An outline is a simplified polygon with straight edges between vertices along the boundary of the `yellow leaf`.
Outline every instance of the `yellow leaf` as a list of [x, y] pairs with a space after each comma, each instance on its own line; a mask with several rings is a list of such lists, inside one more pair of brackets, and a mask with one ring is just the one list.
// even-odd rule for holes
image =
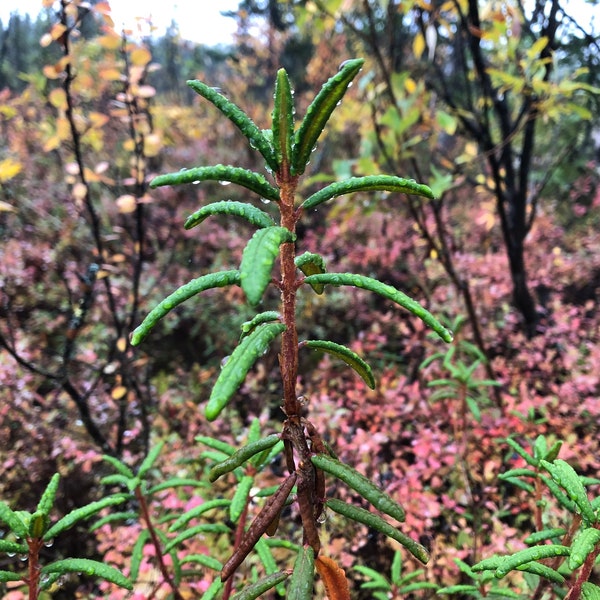
[[412, 94], [416, 91], [417, 87], [416, 83], [413, 78], [408, 77], [404, 83], [405, 90], [406, 90], [408, 94]]
[[420, 32], [414, 37], [413, 44], [413, 53], [415, 58], [419, 59], [422, 55], [425, 48], [425, 41], [424, 37]]
[[9, 157], [0, 161], [0, 183], [6, 182], [16, 176], [22, 169], [21, 163]]
[[81, 182], [77, 182], [73, 187], [72, 192], [73, 197], [77, 200], [83, 200], [85, 197], [87, 193], [87, 186]]
[[130, 194], [126, 194], [117, 198], [116, 202], [119, 212], [125, 214], [130, 213], [136, 210], [137, 202], [135, 196]]
[[113, 67], [103, 68], [99, 70], [99, 74], [100, 78], [109, 81], [117, 81], [121, 79], [121, 72], [117, 69]]
[[127, 346], [127, 339], [124, 337], [120, 337], [117, 341], [117, 348], [120, 352], [124, 352], [126, 350]]
[[63, 110], [67, 108], [67, 100], [65, 91], [61, 88], [56, 88], [50, 92], [48, 99], [51, 105], [60, 110]]
[[16, 209], [11, 205], [3, 201], [0, 201], [0, 212], [15, 212]]
[[145, 48], [137, 48], [131, 52], [130, 59], [132, 64], [136, 66], [145, 66], [151, 59], [151, 53]]
[[51, 36], [53, 40], [57, 40], [58, 39], [67, 31], [67, 27], [64, 24], [60, 23], [56, 23], [56, 24], [52, 26], [50, 33]]
[[97, 39], [99, 43], [104, 49], [109, 50], [115, 50], [119, 48], [122, 42], [121, 38], [114, 32], [109, 32]]
[[127, 393], [127, 389], [125, 386], [119, 385], [112, 389], [111, 396], [113, 400], [119, 400], [123, 398]]

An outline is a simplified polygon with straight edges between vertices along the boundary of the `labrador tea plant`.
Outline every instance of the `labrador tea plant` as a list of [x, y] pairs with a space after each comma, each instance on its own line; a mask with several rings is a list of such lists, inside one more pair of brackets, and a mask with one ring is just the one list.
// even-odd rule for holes
[[243, 515], [236, 509], [238, 530], [231, 554], [210, 588], [210, 597], [229, 597], [234, 573], [254, 548], [259, 554], [264, 534], [274, 535], [283, 508], [292, 501], [297, 506], [302, 526], [302, 544], [293, 568], [269, 572], [234, 596], [240, 600], [255, 598], [275, 587], [282, 593], [281, 584], [289, 578], [287, 598], [312, 599], [316, 571], [320, 576], [329, 598], [350, 599], [349, 586], [343, 570], [332, 559], [322, 554], [319, 527], [325, 508], [394, 538], [423, 563], [428, 560], [427, 550], [379, 514], [326, 496], [326, 475], [342, 481], [380, 512], [401, 523], [405, 512], [397, 502], [354, 468], [339, 461], [306, 415], [307, 408], [298, 393], [299, 353], [309, 350], [327, 353], [347, 363], [373, 389], [376, 383], [371, 369], [365, 360], [345, 346], [323, 339], [297, 339], [297, 294], [302, 287], [321, 295], [327, 286], [351, 286], [375, 293], [411, 311], [448, 343], [453, 335], [426, 309], [398, 289], [362, 274], [328, 272], [323, 255], [306, 252], [298, 254], [295, 229], [303, 215], [338, 197], [355, 192], [386, 191], [433, 197], [429, 187], [408, 179], [384, 175], [354, 177], [328, 185], [306, 198], [298, 201], [297, 187], [325, 125], [361, 68], [362, 58], [345, 61], [314, 98], [297, 130], [294, 123], [293, 93], [285, 69], [279, 70], [276, 78], [271, 130], [262, 130], [237, 106], [213, 88], [198, 80], [187, 82], [193, 90], [211, 103], [241, 131], [252, 147], [262, 155], [269, 176], [231, 165], [202, 166], [156, 177], [150, 185], [154, 187], [195, 183], [208, 180], [238, 184], [278, 209], [279, 224], [258, 202], [218, 201], [202, 207], [185, 221], [186, 230], [196, 226], [212, 215], [228, 215], [243, 218], [258, 229], [245, 246], [239, 268], [206, 274], [188, 282], [157, 305], [131, 335], [132, 346], [140, 344], [160, 319], [183, 302], [210, 288], [240, 285], [250, 306], [259, 306], [268, 287], [275, 286], [280, 294], [279, 310], [262, 311], [243, 325], [239, 345], [232, 351], [215, 382], [203, 412], [210, 422], [220, 417], [253, 366], [277, 339], [280, 340], [279, 363], [283, 393], [282, 408], [285, 419], [280, 433], [258, 437], [237, 451], [215, 439], [202, 440], [223, 452], [224, 459], [213, 466], [209, 477], [213, 481], [228, 473], [237, 473], [236, 506], [246, 506], [253, 487], [252, 474], [259, 469], [249, 469], [240, 475], [240, 468], [250, 461], [262, 467], [278, 446], [283, 453], [288, 474], [279, 487], [271, 491], [261, 510], [246, 529]]

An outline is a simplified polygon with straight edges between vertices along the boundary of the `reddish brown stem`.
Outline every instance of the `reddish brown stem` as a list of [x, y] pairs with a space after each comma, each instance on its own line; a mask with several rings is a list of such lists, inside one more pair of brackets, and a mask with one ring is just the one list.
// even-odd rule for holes
[[174, 600], [184, 600], [171, 576], [164, 561], [162, 547], [157, 535], [152, 521], [147, 503], [140, 486], [136, 486], [135, 495], [139, 503], [141, 512], [142, 519], [145, 523], [153, 545], [155, 549], [155, 553], [159, 569], [165, 582], [170, 588], [173, 594]]

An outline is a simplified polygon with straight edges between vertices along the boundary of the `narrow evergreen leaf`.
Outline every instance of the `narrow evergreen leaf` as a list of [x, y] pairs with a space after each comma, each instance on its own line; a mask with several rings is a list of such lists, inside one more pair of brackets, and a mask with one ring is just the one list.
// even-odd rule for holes
[[212, 389], [208, 403], [205, 410], [205, 415], [209, 421], [215, 420], [230, 400], [244, 380], [249, 370], [254, 364], [267, 350], [271, 342], [285, 330], [286, 326], [281, 323], [269, 323], [259, 327], [241, 341], [232, 353], [223, 367]]
[[56, 495], [58, 488], [60, 479], [60, 475], [57, 473], [52, 476], [52, 477], [41, 498], [39, 502], [37, 507], [36, 512], [41, 512], [48, 515], [53, 506]]
[[96, 521], [89, 527], [89, 531], [92, 532], [96, 530], [106, 524], [127, 521], [135, 521], [139, 518], [139, 514], [137, 512], [129, 511], [123, 511], [119, 512], [111, 513]]
[[243, 218], [251, 224], [261, 228], [269, 227], [275, 225], [275, 221], [265, 212], [259, 208], [245, 202], [227, 200], [212, 203], [203, 207], [188, 217], [184, 224], [184, 228], [188, 230], [200, 224], [209, 216], [223, 214], [237, 216]]
[[397, 541], [409, 551], [414, 556], [423, 563], [427, 563], [429, 559], [429, 555], [426, 549], [420, 544], [404, 534], [381, 517], [380, 516], [358, 506], [351, 505], [336, 499], [328, 499], [325, 504], [332, 510], [348, 518], [365, 525]]
[[359, 71], [364, 63], [364, 59], [352, 59], [344, 62], [337, 74], [330, 78], [323, 86], [308, 108], [303, 120], [294, 138], [294, 145], [292, 155], [292, 174], [299, 175], [303, 173], [318, 139], [332, 113], [346, 92], [350, 84]]
[[11, 541], [3, 539], [0, 539], [0, 552], [12, 554], [17, 554], [28, 555], [28, 546], [25, 544]]
[[268, 140], [261, 131], [245, 112], [219, 92], [213, 88], [198, 80], [190, 80], [187, 83], [194, 91], [209, 101], [225, 115], [242, 133], [249, 141], [251, 146], [259, 151], [262, 155], [272, 171], [277, 171], [278, 166], [274, 151]]
[[375, 389], [375, 380], [371, 368], [360, 356], [344, 346], [330, 341], [320, 340], [306, 340], [301, 344], [313, 349], [325, 352], [342, 360], [347, 364], [354, 369], [356, 373], [360, 376], [371, 389]]
[[510, 437], [506, 439], [507, 444], [532, 467], [538, 467], [539, 461], [532, 456], [514, 439]]
[[413, 180], [393, 176], [383, 175], [372, 175], [374, 176], [354, 177], [331, 184], [313, 194], [302, 203], [301, 208], [307, 211], [315, 208], [319, 205], [331, 199], [348, 194], [363, 191], [381, 191], [396, 192], [423, 196], [432, 199], [434, 198], [432, 191], [427, 185], [420, 184]]
[[17, 573], [9, 571], [0, 570], [0, 583], [13, 582], [18, 582], [23, 581], [23, 576]]
[[479, 598], [481, 594], [478, 586], [467, 584], [456, 584], [458, 585], [449, 586], [438, 589], [436, 593], [439, 594], [453, 595], [456, 594], [464, 593], [473, 595]]
[[582, 585], [582, 593], [581, 598], [584, 600], [600, 600], [600, 587], [592, 583], [588, 582], [584, 582]]
[[132, 470], [120, 460], [112, 456], [108, 455], [103, 455], [102, 460], [109, 463], [115, 470], [126, 478], [131, 479], [135, 477], [135, 476]]
[[254, 477], [250, 475], [245, 475], [237, 485], [229, 507], [229, 515], [230, 519], [233, 523], [237, 523], [237, 522], [244, 510], [248, 501], [250, 491], [254, 483]]
[[544, 541], [562, 537], [566, 534], [566, 530], [563, 528], [553, 528], [551, 529], [546, 529], [532, 534], [525, 538], [524, 542], [529, 545], [534, 544], [538, 544]]
[[192, 280], [178, 289], [163, 300], [150, 312], [139, 326], [134, 331], [131, 336], [130, 343], [134, 346], [138, 345], [150, 332], [157, 322], [173, 309], [186, 300], [201, 292], [218, 287], [224, 287], [230, 285], [239, 285], [240, 281], [240, 275], [238, 270], [231, 270], [208, 274]]
[[236, 452], [235, 447], [230, 444], [219, 439], [207, 436], [199, 435], [195, 437], [195, 441], [199, 442], [224, 454], [230, 456]]
[[553, 463], [543, 460], [540, 461], [540, 465], [544, 467], [550, 474], [555, 482], [565, 489], [569, 497], [576, 505], [579, 513], [586, 519], [588, 523], [593, 524], [598, 520], [589, 500], [584, 486], [575, 470], [566, 461], [559, 459], [555, 459]]
[[[295, 258], [295, 264], [302, 272], [305, 276], [326, 272], [326, 268], [324, 260], [321, 255], [308, 252], [306, 252]], [[311, 286], [316, 293], [320, 295], [324, 290], [324, 284], [312, 284]]]
[[279, 312], [275, 311], [266, 311], [258, 314], [250, 320], [245, 322], [241, 326], [241, 339], [250, 333], [258, 326], [267, 323], [275, 321], [281, 321], [281, 316]]
[[273, 144], [279, 167], [290, 164], [292, 153], [292, 141], [294, 130], [294, 112], [293, 97], [287, 72], [283, 68], [278, 71], [275, 88], [274, 103], [274, 107], [272, 115]]
[[579, 532], [571, 544], [571, 553], [569, 557], [568, 565], [570, 569], [575, 569], [582, 566], [589, 554], [593, 551], [595, 547], [600, 541], [600, 530], [593, 528], [586, 528]]
[[149, 452], [141, 464], [138, 471], [138, 476], [141, 480], [153, 466], [164, 446], [164, 442], [158, 442]]
[[219, 576], [211, 583], [211, 584], [202, 597], [201, 600], [216, 600], [220, 594], [224, 586]]
[[558, 572], [554, 569], [543, 564], [535, 562], [528, 563], [517, 566], [517, 570], [527, 572], [545, 578], [554, 583], [560, 585], [565, 582], [565, 578]]
[[140, 532], [132, 550], [130, 561], [130, 579], [134, 582], [137, 580], [139, 573], [140, 566], [144, 556], [144, 547], [146, 543], [150, 538], [150, 532], [146, 529], [140, 530]]
[[313, 283], [338, 286], [352, 286], [368, 290], [378, 294], [404, 307], [418, 317], [440, 337], [444, 341], [450, 343], [453, 339], [453, 334], [447, 329], [428, 311], [417, 302], [399, 290], [378, 280], [362, 275], [347, 273], [323, 273], [306, 277], [304, 281], [312, 285]]
[[209, 473], [209, 481], [214, 482], [221, 476], [232, 471], [243, 464], [253, 456], [265, 450], [272, 448], [280, 439], [279, 434], [273, 434], [246, 445], [237, 451], [227, 459], [214, 466]]
[[181, 560], [182, 565], [190, 563], [199, 564], [207, 567], [218, 572], [223, 568], [221, 562], [211, 556], [203, 554], [191, 554], [189, 555], [185, 555]]
[[185, 530], [180, 534], [171, 540], [165, 545], [164, 552], [169, 553], [180, 544], [185, 541], [200, 534], [219, 534], [230, 533], [230, 528], [222, 523], [204, 523]]
[[404, 521], [405, 515], [403, 508], [385, 492], [363, 475], [349, 466], [339, 461], [324, 454], [318, 454], [311, 457], [312, 463], [318, 468], [338, 478], [372, 504], [375, 508], [401, 522]]
[[244, 291], [248, 301], [253, 307], [261, 301], [263, 294], [271, 280], [271, 274], [274, 262], [279, 253], [279, 248], [281, 244], [294, 241], [295, 237], [286, 227], [275, 226], [258, 230], [249, 241], [244, 250], [240, 267], [240, 276], [241, 286]]
[[147, 490], [148, 495], [152, 495], [160, 491], [167, 489], [172, 489], [180, 487], [189, 487], [198, 488], [207, 486], [201, 481], [193, 479], [185, 478], [179, 478], [175, 477], [169, 479], [154, 486]]
[[186, 526], [191, 520], [199, 517], [206, 512], [218, 508], [227, 507], [231, 504], [231, 500], [222, 498], [219, 498], [210, 500], [192, 508], [184, 514], [179, 516], [171, 525], [169, 528], [169, 532], [174, 532]]
[[0, 500], [0, 521], [4, 522], [14, 534], [21, 538], [26, 538], [28, 535], [28, 523], [25, 523], [21, 517], [16, 512], [12, 511], [8, 505], [4, 502]]
[[495, 576], [498, 578], [504, 577], [512, 570], [520, 566], [530, 562], [560, 556], [568, 556], [571, 550], [565, 546], [553, 544], [554, 545], [542, 545], [524, 549], [509, 556], [502, 557], [500, 565], [495, 570]]
[[49, 529], [46, 532], [43, 539], [47, 541], [52, 539], [64, 531], [70, 528], [80, 521], [88, 518], [105, 508], [117, 505], [127, 501], [128, 497], [122, 494], [107, 497], [74, 510], [64, 516]]
[[271, 185], [263, 175], [240, 167], [219, 164], [219, 165], [196, 167], [158, 176], [151, 181], [150, 186], [154, 188], [170, 185], [177, 185], [193, 183], [203, 181], [231, 182], [247, 189], [266, 199], [278, 202], [280, 198], [278, 189]]
[[256, 552], [258, 557], [262, 564], [267, 574], [272, 574], [278, 571], [277, 563], [274, 558], [270, 547], [266, 543], [266, 539], [261, 537], [257, 541], [254, 548]]
[[47, 529], [49, 522], [49, 518], [47, 513], [39, 511], [35, 511], [31, 516], [29, 527], [29, 538], [34, 539], [38, 539], [42, 538], [44, 534]]
[[57, 573], [61, 574], [72, 573], [83, 573], [87, 575], [100, 578], [129, 590], [133, 590], [133, 584], [123, 574], [113, 567], [104, 563], [88, 559], [78, 558], [70, 558], [57, 561], [45, 566], [41, 570], [41, 574], [48, 574]]
[[299, 551], [294, 567], [292, 577], [288, 587], [287, 600], [311, 600], [313, 597], [313, 590], [315, 577], [314, 550], [310, 545], [306, 545]]
[[246, 587], [241, 591], [235, 594], [231, 598], [231, 600], [254, 600], [260, 596], [284, 581], [289, 577], [291, 571], [277, 571], [277, 572], [264, 576], [254, 583]]

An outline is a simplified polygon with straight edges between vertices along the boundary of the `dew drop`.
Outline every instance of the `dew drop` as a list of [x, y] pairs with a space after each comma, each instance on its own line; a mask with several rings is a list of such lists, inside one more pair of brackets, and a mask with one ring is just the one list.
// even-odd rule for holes
[[50, 548], [53, 546], [54, 542], [54, 540], [52, 539], [45, 541], [44, 544], [45, 547]]
[[231, 184], [231, 182], [230, 181], [226, 181], [222, 180], [218, 182], [220, 183], [219, 184], [223, 186], [226, 186]]
[[14, 552], [8, 552], [6, 553], [9, 558], [14, 558], [16, 555], [16, 553]]
[[325, 514], [323, 513], [321, 513], [317, 519], [316, 518], [318, 524], [323, 524], [326, 522], [327, 518]]
[[338, 69], [339, 71], [343, 69], [350, 61], [351, 60], [345, 60], [339, 65]]
[[26, 554], [19, 554], [19, 556], [18, 557], [21, 562], [26, 562], [28, 559], [28, 555]]
[[193, 185], [197, 185], [201, 182], [198, 180], [196, 180], [192, 182]]
[[228, 361], [230, 357], [229, 355], [227, 356], [225, 356], [221, 361], [220, 365], [221, 369], [224, 368]]
[[261, 198], [260, 201], [264, 204], [270, 204], [271, 200], [270, 200], [266, 198]]

